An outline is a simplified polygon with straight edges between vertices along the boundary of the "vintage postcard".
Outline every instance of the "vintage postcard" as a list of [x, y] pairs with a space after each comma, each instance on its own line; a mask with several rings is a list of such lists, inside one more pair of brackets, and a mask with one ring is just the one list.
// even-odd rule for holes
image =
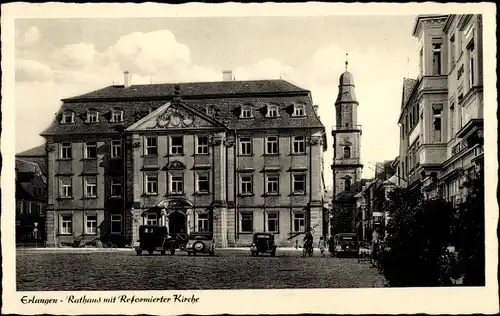
[[371, 314], [452, 313], [461, 314], [498, 312], [497, 176], [496, 67], [495, 4], [330, 4], [326, 3], [282, 4], [111, 4], [13, 3], [2, 6], [2, 168], [1, 179], [3, 283], [3, 312], [25, 314], [285, 314], [314, 313]]

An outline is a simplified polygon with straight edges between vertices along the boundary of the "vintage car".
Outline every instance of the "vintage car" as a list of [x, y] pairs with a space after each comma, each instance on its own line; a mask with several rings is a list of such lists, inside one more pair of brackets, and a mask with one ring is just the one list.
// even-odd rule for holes
[[199, 253], [204, 253], [208, 254], [212, 256], [215, 255], [215, 242], [212, 233], [200, 232], [198, 233], [192, 233], [189, 237], [189, 239], [186, 245], [185, 249], [189, 255], [195, 255]]
[[260, 254], [269, 253], [272, 255], [270, 256], [275, 256], [277, 247], [274, 242], [274, 235], [270, 233], [255, 233], [253, 236], [253, 241], [250, 248], [252, 256], [257, 256]]
[[175, 244], [174, 240], [168, 233], [167, 227], [150, 225], [143, 225], [139, 227], [139, 238], [138, 242], [135, 247], [136, 252], [139, 257], [141, 255], [143, 250], [147, 251], [150, 255], [154, 253], [154, 251], [159, 251], [163, 256], [168, 250], [173, 256], [175, 252]]
[[356, 233], [339, 233], [334, 236], [333, 245], [333, 253], [336, 257], [345, 256], [358, 256], [358, 237]]

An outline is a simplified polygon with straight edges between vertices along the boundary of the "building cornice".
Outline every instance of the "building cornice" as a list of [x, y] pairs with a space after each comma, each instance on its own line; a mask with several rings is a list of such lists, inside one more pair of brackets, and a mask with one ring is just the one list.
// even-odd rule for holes
[[454, 20], [455, 20], [456, 14], [452, 14], [450, 15], [449, 15], [447, 19], [444, 28], [443, 26], [443, 31], [446, 33], [448, 33], [449, 29], [451, 26]]
[[414, 24], [414, 26], [412, 35], [415, 36], [420, 32], [422, 24], [427, 23], [434, 23], [442, 21], [445, 22], [449, 15], [421, 15], [416, 18], [415, 26]]

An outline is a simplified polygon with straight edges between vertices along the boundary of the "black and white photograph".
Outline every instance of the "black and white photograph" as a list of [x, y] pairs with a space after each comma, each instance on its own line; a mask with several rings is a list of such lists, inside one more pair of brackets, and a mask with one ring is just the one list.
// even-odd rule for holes
[[[109, 312], [175, 314], [186, 313], [349, 312], [349, 304], [353, 311], [374, 313], [366, 304], [382, 308], [390, 299], [409, 304], [385, 312], [498, 312], [498, 245], [495, 232], [498, 220], [497, 185], [496, 76], [495, 6], [486, 3], [474, 5], [372, 4], [269, 4], [269, 9], [253, 4], [190, 4], [179, 6], [157, 4], [93, 4], [77, 5], [56, 3], [40, 5], [2, 4], [2, 219], [3, 285], [18, 312], [84, 313]], [[432, 299], [438, 308], [421, 306]], [[216, 305], [227, 300], [231, 306]]]

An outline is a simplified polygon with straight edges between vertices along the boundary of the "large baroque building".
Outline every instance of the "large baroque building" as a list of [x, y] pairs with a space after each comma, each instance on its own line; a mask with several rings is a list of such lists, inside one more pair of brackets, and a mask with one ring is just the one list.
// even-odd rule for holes
[[482, 15], [463, 14], [465, 15], [423, 15], [417, 17], [413, 33], [419, 42], [420, 73], [417, 79], [404, 79], [399, 123], [400, 127], [400, 151], [397, 163], [397, 177], [398, 185], [422, 190], [428, 198], [441, 196], [456, 205], [461, 201], [466, 185], [481, 172], [483, 164], [483, 60]]
[[360, 159], [360, 141], [362, 132], [361, 125], [358, 125], [357, 118], [357, 108], [359, 103], [356, 98], [354, 80], [353, 75], [347, 71], [347, 60], [346, 62], [346, 71], [340, 76], [338, 90], [338, 95], [335, 103], [336, 115], [336, 125], [332, 127], [333, 145], [333, 163], [331, 167], [333, 172], [332, 222], [330, 226], [330, 234], [345, 232], [354, 232], [355, 228], [355, 222], [354, 215], [356, 211], [356, 200], [355, 196], [361, 188], [361, 173], [363, 166]]
[[42, 134], [46, 138], [48, 179], [47, 234], [48, 245], [71, 243], [78, 239], [84, 242], [109, 236], [128, 244], [137, 240], [139, 225], [165, 225], [172, 234], [205, 231], [212, 231], [219, 247], [251, 244], [252, 232], [273, 232], [279, 245], [292, 245], [308, 227], [313, 228], [316, 240], [323, 232], [323, 153], [326, 149], [325, 129], [318, 116], [309, 91], [282, 80], [234, 81], [230, 73], [225, 71], [223, 81], [168, 84], [131, 85], [129, 72], [124, 73], [124, 85], [114, 85], [82, 95], [65, 99], [54, 121]]

